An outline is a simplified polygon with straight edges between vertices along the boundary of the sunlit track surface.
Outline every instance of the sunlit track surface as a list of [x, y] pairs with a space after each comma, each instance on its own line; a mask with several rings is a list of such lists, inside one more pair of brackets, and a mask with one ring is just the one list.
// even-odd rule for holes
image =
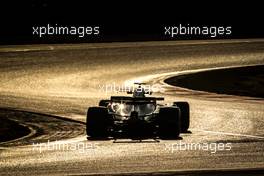
[[[26, 111], [35, 112], [69, 118], [84, 122], [87, 107], [97, 105], [99, 99], [106, 98], [114, 94], [104, 92], [99, 88], [103, 85], [113, 84], [120, 85], [125, 82], [154, 75], [159, 76], [148, 81], [152, 83], [162, 83], [163, 74], [174, 72], [189, 71], [199, 69], [262, 64], [264, 63], [264, 40], [246, 40], [226, 41], [219, 41], [161, 42], [131, 43], [121, 44], [57, 45], [5, 47], [0, 48], [0, 107], [5, 108], [14, 108]], [[87, 141], [84, 135], [76, 136], [72, 139], [62, 140], [63, 136], [57, 138], [51, 135], [50, 138], [73, 147], [79, 144], [83, 144], [82, 150], [50, 150], [44, 147], [40, 151], [35, 149], [32, 145], [4, 147], [0, 149], [0, 174], [21, 175], [37, 175], [76, 174], [152, 172], [186, 170], [240, 168], [263, 168], [264, 164], [264, 109], [263, 100], [244, 97], [220, 95], [202, 92], [202, 96], [196, 96], [200, 93], [189, 90], [182, 90], [169, 86], [165, 93], [156, 95], [164, 95], [167, 103], [177, 100], [185, 100], [191, 103], [191, 133], [181, 135], [182, 140], [169, 140], [157, 142], [150, 141], [139, 143], [115, 143], [111, 140], [107, 141]], [[215, 152], [198, 150], [169, 150], [168, 146], [180, 143], [213, 143], [218, 142], [231, 143], [233, 148], [229, 151], [219, 151]], [[49, 124], [59, 130], [72, 129], [72, 126], [67, 128], [59, 127]], [[49, 136], [45, 136], [45, 140], [49, 140]], [[121, 96], [122, 93], [113, 93]]]

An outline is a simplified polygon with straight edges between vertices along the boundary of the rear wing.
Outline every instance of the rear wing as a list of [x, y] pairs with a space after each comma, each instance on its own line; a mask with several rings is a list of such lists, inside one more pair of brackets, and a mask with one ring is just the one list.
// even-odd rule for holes
[[[146, 91], [144, 93], [148, 95], [152, 95], [153, 92], [150, 90], [145, 90], [147, 89], [143, 90]], [[126, 92], [128, 93], [126, 94], [133, 94], [134, 91], [130, 90]]]
[[111, 101], [118, 102], [138, 102], [136, 101], [141, 102], [151, 102], [158, 101], [162, 101], [165, 99], [162, 97], [136, 97], [120, 96], [111, 96]]

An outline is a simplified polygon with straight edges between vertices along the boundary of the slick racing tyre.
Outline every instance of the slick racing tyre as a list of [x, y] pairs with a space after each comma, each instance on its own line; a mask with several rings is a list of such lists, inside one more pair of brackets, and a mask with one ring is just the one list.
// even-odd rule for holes
[[180, 133], [180, 109], [177, 107], [162, 107], [159, 112], [158, 119], [159, 131], [158, 129], [159, 135], [159, 137], [162, 139], [175, 139], [179, 137]]
[[92, 138], [104, 138], [109, 136], [108, 128], [109, 128], [110, 123], [110, 119], [108, 115], [108, 111], [107, 108], [103, 107], [90, 107], [88, 110], [87, 114], [86, 125], [86, 134]]
[[190, 112], [189, 103], [187, 102], [174, 102], [173, 105], [179, 108], [180, 108], [181, 116], [181, 132], [187, 132], [189, 127], [190, 121], [190, 114], [189, 110]]

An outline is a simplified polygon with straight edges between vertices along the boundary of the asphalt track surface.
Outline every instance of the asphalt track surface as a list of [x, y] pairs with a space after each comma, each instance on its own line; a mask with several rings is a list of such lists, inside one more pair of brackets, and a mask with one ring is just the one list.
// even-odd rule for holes
[[[0, 144], [0, 175], [56, 175], [67, 174], [71, 175], [94, 174], [137, 174], [142, 175], [150, 173], [187, 175], [198, 174], [208, 175], [215, 174], [215, 170], [224, 175], [242, 174], [246, 175], [256, 174], [263, 175], [264, 163], [264, 108], [263, 99], [210, 93], [166, 85], [163, 80], [174, 75], [193, 73], [198, 71], [223, 68], [264, 64], [264, 40], [252, 40], [247, 40], [191, 41], [185, 42], [157, 42], [61, 45], [7, 46], [0, 46], [0, 94], [1, 118], [7, 118], [15, 120], [30, 129], [31, 133], [23, 138]], [[180, 140], [159, 140], [159, 142], [150, 139], [140, 142], [124, 139], [113, 142], [113, 140], [99, 141], [87, 141], [85, 134], [85, 116], [88, 107], [97, 105], [100, 99], [104, 99], [112, 95], [124, 95], [120, 93], [105, 92], [104, 85], [121, 85], [125, 82], [129, 84], [136, 80], [163, 86], [163, 91], [154, 93], [155, 96], [165, 96], [165, 103], [176, 101], [189, 101], [191, 108], [191, 116], [190, 133], [182, 134]], [[180, 150], [174, 146], [193, 144], [212, 145], [209, 149]], [[212, 146], [216, 143], [224, 143], [224, 149], [214, 151]], [[54, 148], [57, 144], [62, 145], [66, 148]], [[226, 147], [227, 143], [232, 148]]]

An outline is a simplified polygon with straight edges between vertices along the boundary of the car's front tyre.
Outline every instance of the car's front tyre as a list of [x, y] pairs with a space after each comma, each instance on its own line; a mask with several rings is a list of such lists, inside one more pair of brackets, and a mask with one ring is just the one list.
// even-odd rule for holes
[[174, 102], [173, 105], [179, 108], [181, 112], [181, 132], [188, 132], [188, 130], [190, 123], [190, 110], [189, 103], [187, 102]]
[[106, 107], [107, 107], [107, 106], [110, 102], [110, 100], [100, 100], [99, 105], [99, 106]]

